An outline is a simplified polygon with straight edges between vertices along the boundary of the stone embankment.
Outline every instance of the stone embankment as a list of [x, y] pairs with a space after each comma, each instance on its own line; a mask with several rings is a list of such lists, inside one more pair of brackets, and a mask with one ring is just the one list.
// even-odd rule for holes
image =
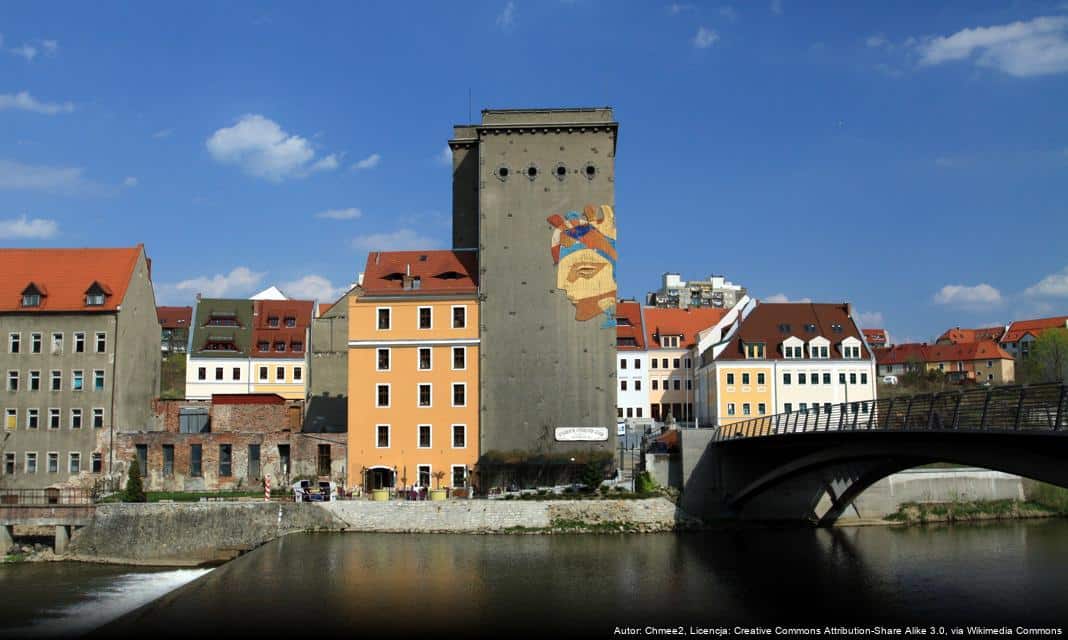
[[346, 501], [330, 503], [168, 503], [99, 505], [90, 524], [77, 530], [71, 538], [68, 559], [129, 564], [187, 566], [222, 562], [288, 533], [318, 531], [491, 534], [496, 533], [662, 532], [694, 527], [698, 524], [665, 498], [635, 500], [515, 501], [493, 500], [456, 500], [441, 502], [394, 502]]

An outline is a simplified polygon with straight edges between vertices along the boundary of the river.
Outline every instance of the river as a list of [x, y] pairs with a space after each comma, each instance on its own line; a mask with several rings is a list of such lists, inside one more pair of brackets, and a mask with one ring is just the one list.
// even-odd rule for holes
[[[97, 637], [209, 637], [224, 628], [228, 637], [275, 637], [280, 631], [316, 631], [323, 637], [397, 636], [425, 632], [483, 635], [537, 631], [609, 637], [617, 629], [688, 625], [998, 625], [1038, 627], [1063, 626], [1068, 618], [1068, 520], [1051, 520], [972, 525], [897, 528], [867, 527], [829, 529], [762, 528], [674, 535], [422, 535], [319, 533], [286, 536], [212, 571], [97, 629]], [[131, 607], [121, 598], [112, 598], [106, 612], [93, 613], [101, 591], [134, 595], [127, 581], [139, 580], [157, 590], [175, 582], [175, 572], [132, 572], [111, 568], [111, 582], [97, 565], [0, 566], [2, 624], [59, 633], [58, 619], [72, 620], [72, 611], [98, 623]]]

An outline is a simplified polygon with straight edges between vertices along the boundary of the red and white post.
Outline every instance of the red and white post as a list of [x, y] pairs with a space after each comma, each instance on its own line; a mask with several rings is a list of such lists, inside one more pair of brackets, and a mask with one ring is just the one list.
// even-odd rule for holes
[[265, 476], [265, 486], [264, 484], [265, 489], [264, 498], [265, 502], [270, 502], [270, 490], [271, 492], [270, 483], [270, 476]]

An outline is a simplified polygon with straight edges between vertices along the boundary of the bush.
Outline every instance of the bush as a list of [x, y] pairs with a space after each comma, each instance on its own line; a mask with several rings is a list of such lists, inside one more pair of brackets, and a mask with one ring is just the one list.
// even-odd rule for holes
[[597, 491], [603, 480], [603, 474], [600, 466], [591, 460], [584, 465], [580, 478], [580, 482], [586, 486], [586, 491], [591, 493]]
[[658, 486], [647, 471], [641, 471], [635, 478], [635, 491], [640, 494], [647, 494], [655, 491]]
[[143, 503], [148, 501], [144, 491], [138, 461], [136, 457], [131, 462], [128, 473], [128, 477], [123, 497], [123, 502], [136, 502]]

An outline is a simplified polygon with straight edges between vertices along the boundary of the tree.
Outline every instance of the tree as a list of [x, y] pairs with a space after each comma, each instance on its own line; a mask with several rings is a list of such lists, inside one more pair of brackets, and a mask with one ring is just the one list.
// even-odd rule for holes
[[445, 478], [446, 474], [444, 470], [439, 470], [434, 472], [433, 476], [436, 482], [436, 489], [440, 490], [441, 486], [441, 481]]
[[587, 491], [592, 492], [596, 491], [603, 480], [604, 475], [601, 466], [591, 459], [583, 467], [580, 478], [581, 482], [587, 487]]
[[1068, 329], [1058, 329], [1046, 330], [1033, 342], [1028, 357], [1016, 360], [1021, 370], [1018, 376], [1021, 382], [1056, 382], [1068, 380]]
[[142, 479], [137, 458], [135, 457], [131, 462], [128, 473], [127, 481], [123, 497], [123, 502], [147, 502], [147, 498], [143, 489]]

